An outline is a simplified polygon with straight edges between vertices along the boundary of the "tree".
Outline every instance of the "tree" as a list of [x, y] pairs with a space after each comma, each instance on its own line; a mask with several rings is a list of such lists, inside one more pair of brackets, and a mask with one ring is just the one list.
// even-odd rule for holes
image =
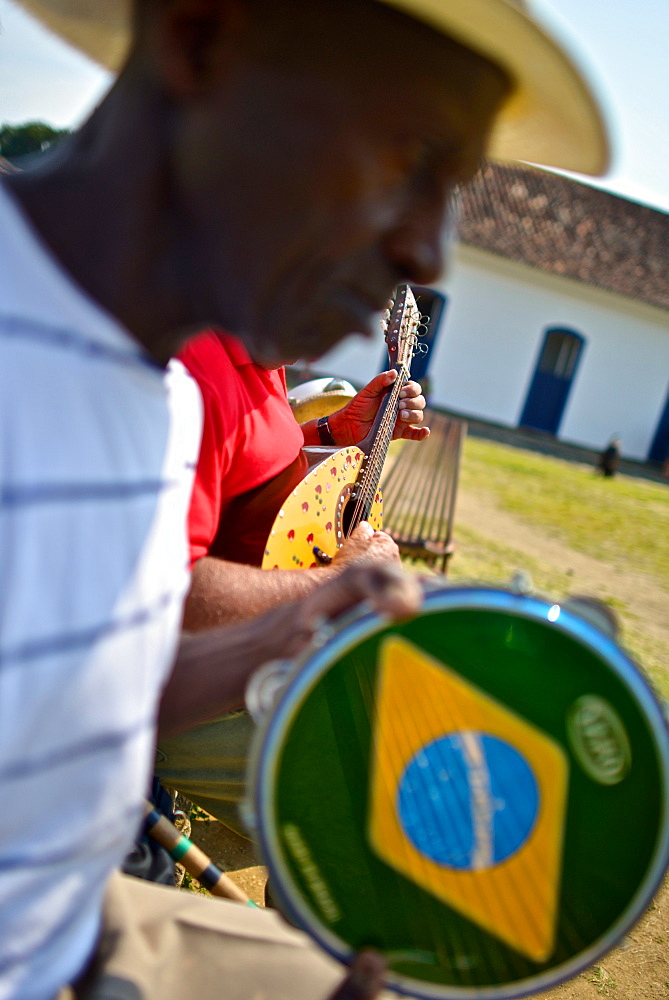
[[0, 156], [12, 161], [27, 155], [40, 153], [60, 142], [63, 138], [71, 133], [69, 129], [56, 129], [43, 122], [33, 121], [18, 125], [12, 125], [6, 124], [0, 127]]

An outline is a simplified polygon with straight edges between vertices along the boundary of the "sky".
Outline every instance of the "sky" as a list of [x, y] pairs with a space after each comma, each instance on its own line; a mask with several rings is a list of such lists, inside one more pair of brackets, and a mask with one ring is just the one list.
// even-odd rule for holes
[[[669, 212], [669, 61], [666, 50], [669, 43], [669, 0], [533, 0], [536, 15], [562, 39], [594, 87], [609, 121], [613, 144], [613, 166], [607, 177], [594, 183], [632, 199]], [[43, 120], [56, 127], [75, 127], [92, 109], [108, 87], [110, 75], [36, 25], [10, 0], [0, 0], [0, 123], [18, 124], [30, 120]]]

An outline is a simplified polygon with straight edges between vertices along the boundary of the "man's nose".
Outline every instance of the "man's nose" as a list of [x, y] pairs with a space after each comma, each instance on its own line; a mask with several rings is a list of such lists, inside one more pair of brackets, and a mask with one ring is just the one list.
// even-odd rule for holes
[[384, 250], [387, 259], [393, 266], [400, 276], [401, 280], [421, 285], [428, 285], [435, 282], [444, 270], [448, 243], [451, 235], [451, 220], [448, 200], [444, 199], [442, 204], [415, 204], [407, 208], [397, 223], [386, 235], [384, 241]]

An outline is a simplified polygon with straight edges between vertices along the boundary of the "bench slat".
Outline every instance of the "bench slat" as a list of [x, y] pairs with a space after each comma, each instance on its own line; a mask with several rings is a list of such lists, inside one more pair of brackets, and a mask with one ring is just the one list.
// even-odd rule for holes
[[467, 430], [466, 422], [430, 410], [426, 421], [431, 429], [430, 438], [422, 443], [403, 442], [400, 452], [384, 473], [381, 483], [384, 500], [384, 526], [398, 544], [403, 556], [422, 560], [446, 573], [447, 563], [453, 551], [452, 533], [462, 444]]

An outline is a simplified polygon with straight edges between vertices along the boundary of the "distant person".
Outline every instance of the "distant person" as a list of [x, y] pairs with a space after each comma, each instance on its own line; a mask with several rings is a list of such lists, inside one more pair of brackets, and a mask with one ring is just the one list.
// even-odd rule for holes
[[669, 433], [666, 434], [665, 441], [664, 454], [664, 458], [661, 463], [660, 472], [663, 478], [669, 479]]
[[602, 473], [604, 477], [613, 477], [616, 473], [619, 465], [620, 457], [620, 439], [617, 435], [610, 439], [608, 444], [599, 457], [598, 468]]

